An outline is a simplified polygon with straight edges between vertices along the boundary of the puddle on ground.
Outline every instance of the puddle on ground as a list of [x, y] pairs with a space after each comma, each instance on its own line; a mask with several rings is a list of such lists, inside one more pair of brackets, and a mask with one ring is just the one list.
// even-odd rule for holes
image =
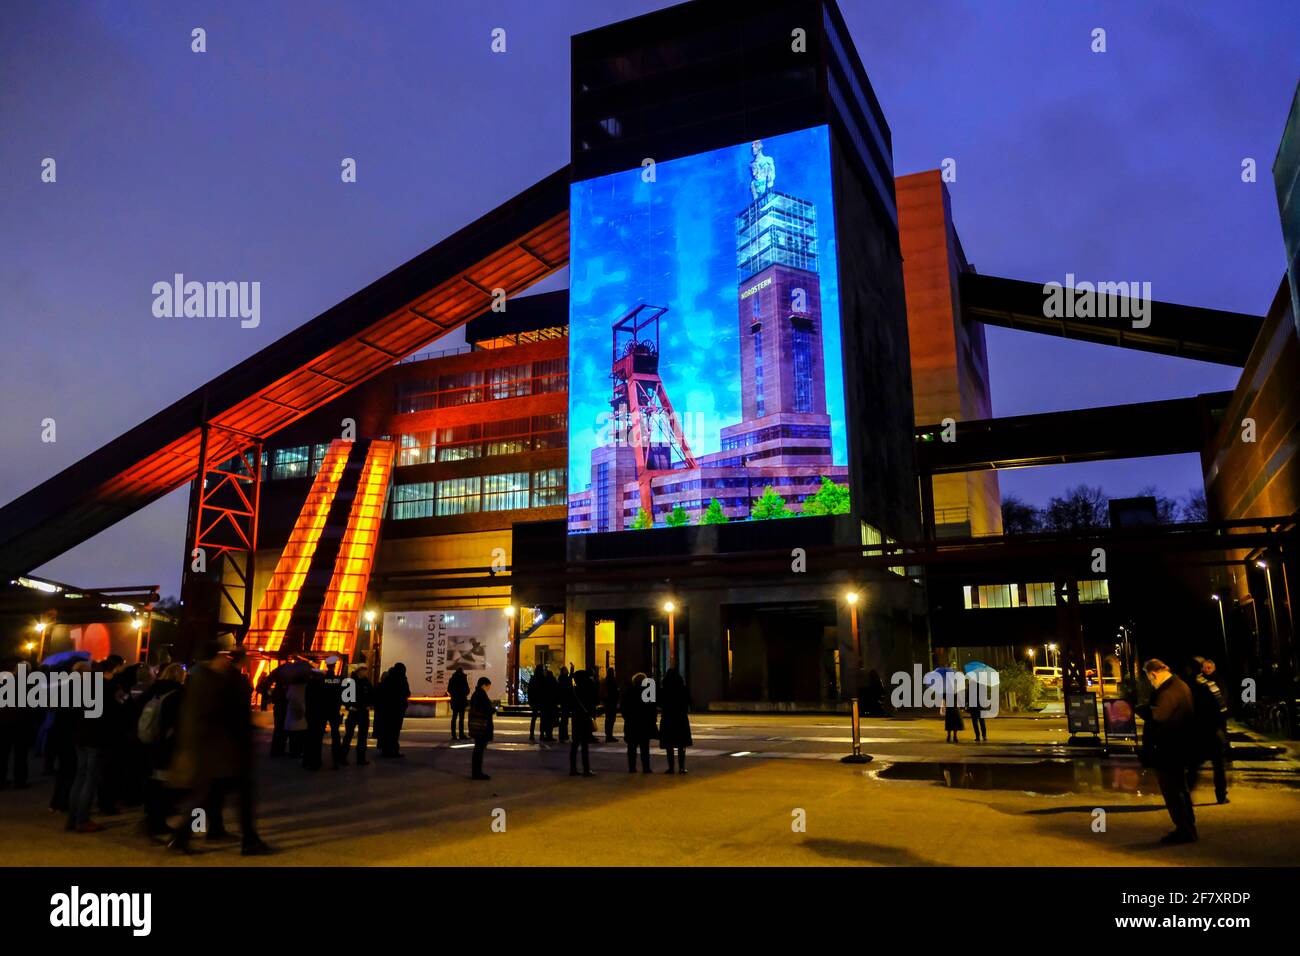
[[[872, 772], [880, 779], [932, 782], [949, 788], [1016, 791], [1048, 795], [1090, 792], [1117, 792], [1139, 795], [1160, 793], [1155, 773], [1135, 763], [1129, 765], [1108, 763], [1092, 759], [1050, 760], [1031, 763], [1003, 764], [942, 762], [895, 763]], [[1292, 771], [1288, 777], [1282, 777], [1283, 768], [1279, 766], [1276, 778], [1267, 782], [1275, 786], [1300, 787], [1300, 779]], [[1230, 775], [1229, 782], [1260, 784], [1251, 773]], [[1210, 767], [1207, 763], [1202, 769], [1201, 787], [1212, 788]]]

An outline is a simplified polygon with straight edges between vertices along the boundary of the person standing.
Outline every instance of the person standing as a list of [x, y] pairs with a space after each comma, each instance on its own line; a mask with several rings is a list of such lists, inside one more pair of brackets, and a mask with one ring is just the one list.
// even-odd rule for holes
[[[529, 738], [530, 742], [536, 742], [536, 728], [542, 713], [539, 696], [542, 692], [543, 679], [541, 675], [542, 667], [535, 667], [527, 683], [528, 700], [530, 712], [530, 721]], [[543, 737], [545, 734], [545, 724], [543, 720]]]
[[[32, 736], [32, 709], [24, 707], [0, 707], [0, 789], [8, 788], [11, 784], [9, 778], [10, 766], [12, 762], [13, 787], [17, 789], [27, 788], [29, 775], [28, 759]], [[9, 659], [0, 664], [0, 671], [17, 676], [20, 660]]]
[[286, 727], [288, 692], [288, 674], [285, 663], [281, 661], [268, 675], [270, 700], [273, 717], [273, 729], [270, 748], [270, 757], [281, 757], [285, 755], [288, 732]]
[[288, 754], [292, 757], [303, 758], [309, 725], [307, 707], [307, 683], [312, 669], [304, 662], [298, 662], [290, 668], [289, 684], [286, 689], [284, 725], [288, 744]]
[[1217, 665], [1211, 660], [1198, 657], [1193, 660], [1199, 666], [1192, 685], [1196, 748], [1188, 775], [1189, 792], [1195, 788], [1201, 764], [1207, 759], [1211, 762], [1217, 804], [1229, 804], [1226, 772], [1226, 761], [1228, 750], [1227, 723], [1228, 707], [1214, 676]]
[[559, 727], [559, 742], [567, 742], [569, 738], [569, 723], [572, 716], [572, 692], [573, 688], [571, 675], [564, 665], [561, 665], [557, 683], [556, 702], [558, 707]]
[[306, 727], [303, 754], [303, 768], [314, 771], [321, 770], [323, 739], [328, 719], [328, 690], [325, 683], [325, 675], [322, 671], [312, 668], [305, 685], [304, 700]]
[[685, 748], [693, 746], [689, 717], [690, 699], [689, 692], [679, 671], [674, 666], [664, 674], [660, 704], [662, 713], [659, 730], [661, 746], [666, 752], [668, 767], [666, 773], [671, 774], [677, 772], [674, 768], [674, 750], [680, 774], [686, 774], [685, 757]]
[[397, 662], [381, 678], [376, 709], [377, 741], [381, 758], [402, 758], [399, 744], [400, 734], [410, 696], [410, 690], [404, 663]]
[[483, 760], [488, 743], [493, 739], [494, 707], [488, 693], [491, 687], [491, 681], [485, 676], [478, 679], [475, 691], [469, 703], [469, 730], [474, 742], [472, 758], [472, 780], [487, 780], [491, 778], [483, 772]]
[[540, 705], [542, 709], [542, 740], [548, 742], [555, 741], [554, 732], [557, 721], [558, 701], [558, 682], [554, 675], [547, 666], [542, 672], [542, 692], [540, 698]]
[[614, 735], [615, 723], [618, 715], [620, 694], [614, 666], [609, 666], [606, 670], [604, 685], [605, 737], [605, 743], [612, 743], [618, 742], [618, 738]]
[[588, 777], [595, 776], [590, 769], [589, 746], [595, 740], [596, 716], [599, 695], [595, 680], [587, 670], [575, 672], [573, 679], [573, 701], [572, 705], [573, 723], [570, 753], [570, 776], [578, 776], [577, 759], [580, 749], [582, 758], [582, 776]]
[[636, 773], [636, 759], [639, 750], [642, 769], [645, 773], [653, 772], [650, 766], [650, 742], [656, 734], [656, 715], [657, 707], [652, 690], [653, 686], [644, 673], [639, 672], [633, 676], [622, 698], [621, 710], [624, 723], [624, 739], [627, 749], [629, 773]]
[[941, 710], [943, 714], [947, 742], [957, 743], [959, 733], [964, 727], [960, 709], [954, 700], [945, 700], [941, 705]]
[[1188, 772], [1194, 750], [1194, 707], [1192, 693], [1187, 684], [1171, 672], [1163, 661], [1152, 657], [1142, 667], [1154, 689], [1150, 702], [1137, 710], [1145, 721], [1143, 737], [1143, 762], [1154, 769], [1168, 811], [1176, 829], [1160, 839], [1165, 845], [1195, 842], [1198, 838], [1193, 807], [1187, 781]]
[[93, 717], [78, 709], [73, 710], [73, 736], [76, 752], [76, 771], [69, 799], [67, 829], [81, 833], [97, 832], [103, 828], [91, 818], [92, 803], [100, 786], [112, 743], [113, 728], [107, 699], [111, 693], [111, 664], [106, 660], [93, 669], [88, 663], [80, 662], [73, 667], [74, 673], [93, 672], [104, 677], [100, 694], [105, 698], [103, 712]]
[[358, 665], [352, 672], [352, 694], [344, 696], [347, 713], [341, 760], [346, 765], [354, 733], [357, 732], [357, 766], [367, 766], [367, 743], [370, 721], [369, 710], [373, 694], [372, 685], [368, 678], [368, 668], [364, 665]]
[[466, 713], [470, 692], [469, 683], [462, 667], [457, 665], [448, 681], [447, 688], [450, 697], [451, 719], [451, 740], [467, 739], [466, 730]]
[[341, 739], [343, 704], [342, 705], [344, 679], [341, 672], [337, 672], [339, 663], [338, 657], [332, 656], [327, 659], [324, 679], [325, 699], [325, 719], [330, 733], [331, 741], [332, 769], [338, 770], [343, 763], [344, 751]]
[[987, 679], [984, 673], [979, 670], [967, 675], [965, 684], [966, 698], [966, 708], [976, 742], [987, 741], [987, 728], [981, 701], [990, 699], [987, 694], [980, 694], [980, 688], [986, 686]]
[[167, 778], [174, 755], [184, 683], [186, 675], [183, 666], [178, 663], [169, 663], [145, 694], [137, 731], [140, 741], [146, 748], [150, 770], [144, 793], [145, 815], [144, 828], [147, 835], [161, 839], [171, 833], [166, 821], [174, 801], [174, 795]]
[[206, 828], [210, 837], [224, 832], [221, 817], [225, 794], [232, 791], [238, 794], [242, 855], [264, 855], [273, 851], [256, 833], [250, 704], [251, 686], [237, 663], [243, 652], [221, 653], [213, 643], [206, 648], [206, 660], [191, 671], [181, 703], [174, 767], [176, 783], [190, 791], [168, 848], [180, 853], [191, 853], [189, 845], [197, 819], [194, 812], [201, 807], [207, 814]]

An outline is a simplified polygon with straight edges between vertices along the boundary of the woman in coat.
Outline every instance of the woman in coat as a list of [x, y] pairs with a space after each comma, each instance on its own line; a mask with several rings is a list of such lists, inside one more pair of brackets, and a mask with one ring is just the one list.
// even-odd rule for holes
[[662, 714], [659, 731], [661, 746], [666, 751], [668, 766], [667, 773], [672, 774], [676, 772], [674, 768], [674, 750], [676, 754], [680, 773], [685, 774], [685, 748], [693, 745], [689, 720], [690, 697], [682, 676], [676, 668], [670, 668], [664, 676], [660, 698]]
[[572, 704], [573, 724], [570, 753], [570, 776], [578, 776], [577, 757], [580, 748], [582, 757], [582, 776], [590, 777], [595, 775], [590, 771], [589, 756], [589, 744], [594, 742], [598, 701], [598, 690], [594, 679], [589, 671], [584, 670], [575, 672], [573, 679], [573, 697]]
[[654, 700], [643, 700], [647, 679], [645, 673], [638, 673], [633, 676], [622, 701], [621, 710], [624, 721], [624, 738], [627, 747], [629, 773], [636, 773], [636, 757], [639, 750], [643, 772], [651, 774], [650, 759], [650, 742], [656, 734], [656, 714], [657, 706]]
[[494, 706], [488, 694], [492, 682], [486, 677], [480, 677], [477, 682], [476, 689], [469, 702], [469, 730], [474, 742], [472, 761], [472, 780], [487, 780], [491, 778], [482, 771], [484, 755], [488, 744], [493, 738]]

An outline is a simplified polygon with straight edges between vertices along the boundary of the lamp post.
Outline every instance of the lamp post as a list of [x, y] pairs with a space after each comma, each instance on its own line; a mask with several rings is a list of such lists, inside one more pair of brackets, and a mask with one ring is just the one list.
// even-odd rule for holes
[[1218, 592], [1211, 595], [1218, 609], [1218, 615], [1220, 619], [1225, 659], [1225, 665], [1229, 664], [1229, 655], [1226, 632], [1226, 625], [1222, 600]]
[[507, 700], [512, 704], [517, 704], [519, 665], [517, 633], [518, 629], [518, 619], [517, 610], [512, 603], [503, 607], [503, 613], [508, 621], [509, 635], [507, 643], [508, 662], [507, 689]]
[[1271, 569], [1267, 561], [1261, 559], [1256, 562], [1258, 568], [1265, 569], [1270, 611], [1270, 620], [1272, 632], [1271, 638], [1275, 657], [1280, 654], [1281, 650], [1280, 636], [1278, 632], [1277, 620], [1271, 576]]
[[858, 673], [855, 679], [855, 691], [850, 702], [851, 716], [852, 749], [851, 754], [842, 758], [842, 762], [851, 763], [866, 763], [871, 761], [872, 756], [863, 754], [861, 749], [860, 700], [863, 683], [862, 676], [864, 665], [860, 642], [857, 614], [858, 592], [850, 589], [844, 595], [844, 599], [849, 608], [855, 659]]
[[38, 621], [35, 626], [38, 637], [38, 651], [36, 661], [38, 665], [45, 655], [45, 641], [46, 623], [43, 621]]
[[668, 668], [676, 667], [675, 615], [676, 606], [674, 601], [670, 599], [663, 602], [663, 609], [668, 615], [668, 624], [669, 628], [668, 637]]
[[1047, 665], [1050, 666], [1058, 666], [1059, 659], [1058, 650], [1058, 645], [1054, 643], [1047, 645], [1048, 656]]

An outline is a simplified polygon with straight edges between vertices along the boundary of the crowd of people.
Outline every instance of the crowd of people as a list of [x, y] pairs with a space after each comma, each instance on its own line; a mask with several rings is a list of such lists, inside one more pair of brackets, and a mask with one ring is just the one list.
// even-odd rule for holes
[[[526, 683], [530, 714], [529, 741], [569, 743], [569, 776], [594, 777], [590, 764], [590, 745], [599, 741], [602, 715], [604, 743], [619, 743], [615, 732], [618, 716], [623, 718], [623, 742], [626, 747], [629, 773], [642, 772], [651, 774], [650, 751], [652, 741], [658, 740], [667, 757], [667, 773], [686, 773], [686, 748], [693, 745], [689, 723], [690, 699], [684, 680], [676, 667], [667, 670], [659, 687], [644, 673], [637, 672], [626, 685], [621, 685], [613, 667], [607, 667], [603, 681], [595, 671], [562, 665], [557, 675], [545, 666], [536, 668]], [[471, 774], [474, 779], [490, 779], [482, 770], [484, 751], [493, 734], [493, 708], [489, 695], [490, 681], [481, 677], [473, 696], [465, 702], [468, 686], [454, 675], [450, 684], [453, 740], [463, 736], [463, 713], [468, 707], [470, 736], [475, 743]]]
[[9, 762], [13, 761], [15, 787], [29, 785], [28, 755], [33, 752], [42, 762], [43, 773], [54, 778], [49, 810], [64, 817], [67, 831], [84, 834], [104, 829], [96, 817], [115, 817], [134, 806], [143, 809], [142, 828], [147, 835], [181, 853], [188, 853], [193, 835], [200, 834], [213, 841], [227, 838], [222, 809], [227, 796], [234, 795], [239, 803], [241, 850], [246, 855], [262, 855], [272, 850], [257, 834], [253, 785], [253, 736], [249, 713], [251, 689], [242, 669], [243, 651], [221, 652], [214, 644], [199, 655], [200, 662], [188, 669], [175, 662], [158, 667], [127, 663], [113, 653], [96, 662], [78, 654], [63, 664], [41, 668], [47, 674], [90, 674], [99, 683], [102, 708], [92, 713], [82, 706], [6, 709], [0, 716], [4, 726], [6, 781]]

